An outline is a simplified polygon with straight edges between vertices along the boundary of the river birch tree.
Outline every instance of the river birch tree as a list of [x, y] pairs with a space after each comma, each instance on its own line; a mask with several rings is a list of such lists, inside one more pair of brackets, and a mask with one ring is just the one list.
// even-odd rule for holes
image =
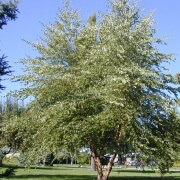
[[[88, 145], [91, 150], [91, 154], [94, 160], [98, 174], [97, 180], [107, 180], [111, 171], [114, 160], [121, 147], [122, 142], [134, 147], [136, 147], [136, 151], [144, 154], [144, 158], [151, 158], [158, 162], [159, 167], [162, 172], [169, 167], [170, 163], [174, 161], [179, 148], [178, 144], [179, 132], [179, 117], [175, 109], [176, 100], [179, 90], [176, 85], [178, 81], [165, 69], [166, 62], [173, 61], [174, 57], [170, 54], [161, 53], [157, 47], [164, 43], [163, 39], [155, 37], [156, 30], [154, 28], [153, 13], [149, 13], [147, 16], [143, 15], [142, 11], [137, 2], [132, 3], [127, 0], [111, 0], [108, 6], [110, 10], [106, 13], [100, 13], [97, 18], [94, 14], [85, 24], [80, 20], [80, 16], [78, 12], [71, 9], [67, 2], [59, 13], [56, 22], [53, 24], [45, 26], [44, 35], [37, 43], [28, 42], [33, 48], [39, 52], [39, 56], [35, 58], [27, 57], [21, 61], [25, 66], [25, 74], [14, 78], [24, 83], [25, 88], [15, 93], [19, 98], [26, 98], [30, 95], [34, 99], [29, 106], [29, 114], [20, 118], [16, 117], [12, 118], [4, 129], [4, 135], [8, 137], [8, 133], [12, 133], [14, 129], [18, 130], [15, 139], [21, 138], [22, 143], [21, 148], [23, 152], [29, 153], [29, 157], [34, 157], [46, 152], [57, 152], [63, 147], [72, 144], [79, 146], [84, 145]], [[101, 157], [107, 148], [112, 155], [107, 165], [107, 168], [103, 172]]]

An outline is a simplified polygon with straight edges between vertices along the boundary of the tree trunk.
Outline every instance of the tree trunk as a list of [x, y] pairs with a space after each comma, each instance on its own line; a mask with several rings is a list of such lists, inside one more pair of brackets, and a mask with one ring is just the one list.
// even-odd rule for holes
[[108, 178], [112, 169], [112, 167], [114, 163], [114, 161], [118, 152], [118, 147], [120, 146], [120, 142], [122, 134], [122, 132], [120, 126], [118, 126], [117, 129], [116, 137], [115, 137], [117, 148], [114, 149], [114, 152], [110, 159], [108, 163], [107, 168], [105, 172], [103, 172], [101, 160], [100, 159], [101, 155], [100, 150], [95, 148], [93, 143], [90, 138], [88, 143], [91, 150], [91, 155], [94, 160], [98, 174], [97, 180], [108, 180]]
[[104, 174], [104, 178], [107, 178], [102, 180], [104, 180], [108, 179], [109, 176], [112, 169], [112, 167], [114, 163], [115, 157], [116, 159], [117, 151], [114, 151], [114, 153], [110, 159], [108, 163], [107, 168]]
[[103, 173], [102, 164], [98, 155], [97, 157], [96, 155], [92, 150], [92, 156], [94, 160], [96, 167], [96, 169], [99, 175], [98, 174], [97, 180], [107, 180], [109, 176], [112, 169], [112, 168], [114, 161], [115, 158], [117, 154], [116, 150], [110, 159], [108, 163], [106, 171]]
[[97, 180], [107, 180], [109, 178], [105, 175], [101, 176], [99, 174]]
[[95, 163], [93, 157], [91, 155], [91, 171], [96, 171]]
[[66, 164], [68, 164], [68, 157], [66, 157]]
[[3, 165], [2, 160], [3, 162], [3, 158], [0, 158], [0, 167], [4, 166]]
[[71, 156], [71, 165], [73, 165], [74, 158], [75, 157]]
[[5, 157], [5, 153], [3, 153], [0, 149], [0, 167], [4, 166], [3, 165], [3, 158]]

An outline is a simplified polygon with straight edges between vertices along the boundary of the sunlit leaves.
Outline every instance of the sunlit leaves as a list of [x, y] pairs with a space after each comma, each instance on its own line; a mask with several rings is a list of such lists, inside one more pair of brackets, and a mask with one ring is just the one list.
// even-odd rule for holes
[[[174, 77], [161, 67], [162, 63], [172, 61], [172, 55], [164, 54], [157, 49], [155, 44], [161, 42], [154, 36], [155, 30], [153, 27], [154, 21], [152, 18], [152, 13], [146, 17], [142, 16], [135, 2], [132, 6], [128, 0], [115, 0], [110, 3], [110, 11], [106, 14], [102, 13], [99, 20], [94, 14], [90, 19], [87, 24], [83, 24], [79, 19], [78, 13], [65, 4], [65, 9], [61, 10], [57, 20], [53, 25], [45, 26], [45, 37], [39, 43], [29, 43], [40, 53], [39, 57], [33, 59], [29, 58], [22, 61], [26, 66], [26, 74], [19, 77], [28, 86], [24, 91], [20, 91], [20, 95], [34, 96], [34, 100], [30, 105], [30, 114], [21, 119], [23, 123], [19, 125], [19, 129], [27, 129], [26, 133], [30, 136], [25, 138], [25, 145], [33, 151], [42, 145], [44, 152], [51, 152], [72, 144], [76, 145], [92, 143], [95, 148], [102, 152], [108, 148], [109, 152], [119, 148], [119, 143], [123, 141], [136, 148], [139, 151], [146, 153], [146, 158], [151, 156], [161, 160], [169, 154], [168, 158], [174, 158], [173, 150], [179, 148], [177, 144], [178, 140], [176, 137], [179, 133], [179, 117], [176, 113], [175, 106], [175, 101], [178, 91], [174, 85], [177, 83]], [[116, 136], [120, 131], [122, 134], [122, 138], [118, 140]], [[173, 131], [175, 127], [177, 131]]]

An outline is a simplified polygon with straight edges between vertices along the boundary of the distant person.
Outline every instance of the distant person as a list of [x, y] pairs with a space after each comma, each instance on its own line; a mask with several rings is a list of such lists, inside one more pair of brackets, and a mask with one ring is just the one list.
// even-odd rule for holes
[[144, 168], [145, 165], [143, 160], [141, 158], [140, 164], [140, 168], [142, 168], [144, 172]]

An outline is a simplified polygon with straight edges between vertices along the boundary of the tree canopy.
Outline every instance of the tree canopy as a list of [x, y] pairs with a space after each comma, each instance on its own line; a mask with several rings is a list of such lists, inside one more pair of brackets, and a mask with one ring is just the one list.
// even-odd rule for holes
[[178, 81], [180, 84], [180, 73], [177, 74]]
[[17, 17], [17, 11], [18, 13], [17, 5], [18, 1], [16, 0], [17, 1], [12, 1], [4, 2], [0, 1], [0, 28], [1, 30], [3, 26], [8, 24], [6, 23], [10, 20], [15, 20]]
[[[109, 4], [109, 12], [105, 14], [101, 12], [99, 20], [94, 14], [85, 24], [80, 20], [80, 16], [78, 12], [71, 9], [67, 2], [62, 10], [59, 12], [57, 21], [53, 24], [45, 26], [44, 37], [40, 39], [38, 43], [28, 42], [34, 48], [39, 52], [39, 56], [35, 58], [28, 57], [21, 61], [25, 66], [25, 74], [14, 78], [22, 81], [26, 87], [14, 94], [20, 98], [25, 98], [32, 95], [34, 99], [29, 106], [29, 113], [22, 117], [13, 117], [9, 122], [4, 129], [4, 136], [9, 137], [7, 136], [17, 130], [18, 132], [15, 137], [16, 140], [22, 138], [21, 150], [30, 157], [41, 157], [42, 153], [57, 152], [63, 147], [72, 144], [78, 146], [87, 144], [90, 148], [95, 162], [99, 180], [104, 180], [108, 178], [115, 158], [123, 143], [131, 145], [135, 148], [137, 152], [144, 154], [144, 158], [152, 158], [157, 161], [161, 170], [167, 169], [176, 157], [179, 147], [180, 120], [175, 107], [179, 90], [175, 85], [179, 82], [162, 66], [167, 62], [173, 61], [173, 55], [161, 53], [157, 47], [157, 44], [163, 44], [163, 39], [154, 37], [156, 31], [153, 27], [154, 21], [152, 17], [153, 12], [146, 16], [142, 15], [141, 9], [138, 8], [137, 2], [131, 3], [127, 0], [112, 0]], [[107, 166], [107, 171], [103, 173], [100, 158], [106, 150], [113, 155], [112, 156]]]

